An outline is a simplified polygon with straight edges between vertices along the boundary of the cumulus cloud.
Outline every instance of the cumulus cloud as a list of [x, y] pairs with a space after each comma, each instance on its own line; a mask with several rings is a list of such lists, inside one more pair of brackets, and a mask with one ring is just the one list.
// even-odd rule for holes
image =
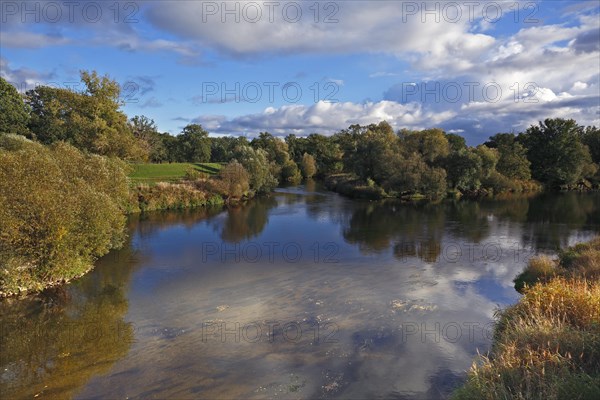
[[[406, 2], [379, 2], [374, 6], [368, 2], [355, 2], [331, 3], [331, 8], [321, 9], [319, 15], [315, 14], [314, 4], [283, 1], [271, 9], [259, 2], [241, 1], [231, 4], [228, 9], [225, 3], [209, 2], [170, 2], [167, 8], [159, 2], [149, 5], [146, 14], [151, 22], [160, 29], [225, 53], [236, 56], [270, 53], [323, 53], [332, 54], [366, 52], [370, 53], [381, 52], [399, 54], [410, 52], [425, 54], [434, 61], [439, 57], [457, 56], [468, 56], [483, 51], [494, 42], [494, 38], [483, 34], [470, 32], [468, 17], [456, 21], [445, 18], [440, 19], [430, 15], [423, 22], [421, 13], [411, 14], [406, 9]], [[248, 10], [251, 4], [257, 4], [261, 17], [256, 20], [254, 12], [250, 17]], [[301, 12], [295, 12], [296, 4], [301, 4]]]
[[[113, 47], [128, 52], [150, 52], [175, 54], [181, 62], [188, 64], [200, 63], [205, 54], [233, 62], [251, 58], [306, 54], [327, 57], [350, 54], [365, 57], [383, 54], [398, 61], [402, 68], [374, 63], [370, 78], [399, 79], [386, 92], [362, 94], [376, 100], [367, 102], [318, 103], [311, 105], [287, 105], [267, 108], [261, 112], [228, 117], [214, 114], [196, 117], [210, 130], [216, 133], [252, 133], [267, 129], [276, 134], [321, 132], [330, 133], [354, 123], [366, 124], [386, 119], [395, 127], [418, 128], [436, 126], [462, 131], [475, 142], [479, 142], [497, 129], [521, 129], [541, 118], [559, 116], [576, 118], [581, 124], [599, 124], [600, 23], [597, 2], [585, 2], [562, 9], [561, 23], [546, 24], [541, 17], [537, 22], [512, 26], [498, 34], [502, 24], [491, 23], [485, 2], [479, 2], [470, 14], [464, 10], [458, 19], [444, 9], [446, 3], [436, 1], [437, 13], [424, 13], [425, 2], [369, 2], [363, 1], [319, 3], [319, 13], [315, 14], [314, 3], [282, 1], [271, 10], [264, 3], [249, 1], [229, 2], [135, 2], [139, 7], [134, 16], [140, 23], [114, 23], [112, 9], [103, 9], [106, 18], [92, 24], [77, 14], [73, 22], [61, 20], [57, 23], [23, 24], [11, 16], [1, 29], [0, 46], [8, 48], [30, 48], [79, 44]], [[448, 101], [448, 93], [422, 98], [410, 91], [423, 84], [458, 85], [464, 91], [458, 98]], [[341, 71], [322, 71], [323, 80], [351, 89], [355, 82]], [[37, 78], [32, 70], [3, 68], [2, 74], [24, 82]], [[492, 100], [486, 97], [494, 93], [482, 91], [487, 85], [500, 90], [501, 96]], [[498, 2], [506, 19], [515, 2]], [[154, 82], [142, 81], [144, 94], [154, 90]], [[148, 107], [159, 107], [161, 102], [152, 97], [144, 103]], [[203, 104], [190, 92], [184, 95], [195, 105]], [[465, 84], [478, 84], [473, 97]], [[405, 82], [400, 81], [407, 70], [409, 75]]]
[[268, 131], [276, 135], [286, 135], [290, 133], [305, 135], [312, 133], [331, 134], [352, 124], [360, 124], [365, 125], [385, 120], [398, 129], [404, 127], [423, 128], [432, 124], [437, 125], [454, 116], [453, 112], [432, 113], [424, 111], [421, 105], [416, 103], [404, 104], [385, 100], [377, 102], [355, 103], [351, 102], [335, 103], [320, 101], [310, 106], [300, 105], [286, 105], [278, 108], [268, 107], [263, 112], [230, 118], [219, 115], [203, 115], [196, 118], [192, 122], [203, 124], [209, 131], [216, 133], [245, 134], [253, 135], [261, 131]]

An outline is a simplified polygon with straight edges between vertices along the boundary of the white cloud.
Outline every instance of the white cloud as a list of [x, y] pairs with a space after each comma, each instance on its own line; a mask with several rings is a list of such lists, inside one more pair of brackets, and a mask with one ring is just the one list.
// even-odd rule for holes
[[421, 105], [416, 103], [404, 104], [390, 101], [368, 102], [362, 104], [349, 102], [339, 103], [330, 103], [321, 101], [310, 106], [300, 105], [287, 105], [277, 108], [269, 107], [260, 113], [244, 115], [229, 119], [223, 116], [214, 115], [200, 116], [194, 119], [194, 122], [201, 123], [210, 131], [216, 133], [245, 134], [255, 134], [261, 131], [268, 131], [277, 135], [285, 135], [291, 133], [306, 135], [313, 133], [331, 134], [353, 124], [360, 124], [365, 125], [386, 120], [394, 127], [398, 129], [403, 127], [424, 128], [432, 124], [437, 125], [455, 116], [453, 112], [432, 113], [424, 111]]

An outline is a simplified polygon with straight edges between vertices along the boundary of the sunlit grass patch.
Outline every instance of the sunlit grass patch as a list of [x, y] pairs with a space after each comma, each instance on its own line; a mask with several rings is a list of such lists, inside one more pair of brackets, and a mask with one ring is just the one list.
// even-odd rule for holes
[[164, 163], [160, 164], [132, 164], [132, 171], [129, 176], [133, 183], [146, 183], [150, 184], [158, 182], [176, 182], [186, 177], [186, 173], [192, 170], [210, 175], [218, 173], [223, 165], [219, 163]]

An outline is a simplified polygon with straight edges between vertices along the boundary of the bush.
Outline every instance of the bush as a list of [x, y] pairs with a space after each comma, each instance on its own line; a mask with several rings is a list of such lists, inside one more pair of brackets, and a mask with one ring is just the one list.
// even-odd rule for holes
[[128, 187], [124, 162], [95, 155], [87, 155], [67, 144], [60, 142], [48, 147], [11, 135], [4, 135], [0, 141], [0, 295], [9, 295], [31, 290], [39, 290], [54, 283], [68, 280], [81, 275], [92, 267], [94, 259], [121, 245], [124, 238], [125, 209], [128, 197]]
[[187, 166], [185, 170], [185, 172], [184, 179], [190, 181], [195, 181], [199, 179], [205, 179], [209, 177], [209, 175], [191, 166]]
[[201, 181], [195, 182], [172, 183], [164, 182], [160, 182], [155, 185], [140, 184], [132, 190], [135, 194], [132, 198], [133, 203], [130, 208], [132, 212], [140, 211], [145, 212], [160, 210], [169, 210], [191, 208], [205, 206], [223, 204], [222, 196], [201, 188]]
[[226, 165], [219, 173], [219, 178], [223, 184], [224, 188], [223, 194], [226, 196], [238, 199], [248, 194], [249, 188], [249, 174], [241, 164], [234, 160]]
[[498, 194], [506, 192], [517, 192], [521, 191], [521, 188], [517, 181], [508, 178], [500, 173], [496, 171], [492, 171], [489, 176], [483, 179], [482, 182], [483, 187], [490, 189], [492, 189], [494, 194]]

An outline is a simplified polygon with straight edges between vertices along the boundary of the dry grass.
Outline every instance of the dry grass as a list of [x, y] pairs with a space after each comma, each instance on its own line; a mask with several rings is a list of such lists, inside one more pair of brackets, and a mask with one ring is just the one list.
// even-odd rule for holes
[[524, 296], [517, 304], [499, 313], [492, 350], [490, 356], [480, 356], [471, 368], [466, 384], [454, 394], [454, 399], [600, 399], [600, 283], [597, 279], [600, 239], [568, 249], [555, 261], [544, 257], [531, 260], [528, 267], [529, 276], [542, 277], [541, 281], [523, 288]]
[[194, 183], [190, 182], [174, 183], [160, 182], [154, 185], [141, 184], [132, 190], [130, 212], [144, 212], [158, 210], [166, 210], [190, 208], [204, 206], [223, 204], [223, 200], [220, 195], [202, 189]]

